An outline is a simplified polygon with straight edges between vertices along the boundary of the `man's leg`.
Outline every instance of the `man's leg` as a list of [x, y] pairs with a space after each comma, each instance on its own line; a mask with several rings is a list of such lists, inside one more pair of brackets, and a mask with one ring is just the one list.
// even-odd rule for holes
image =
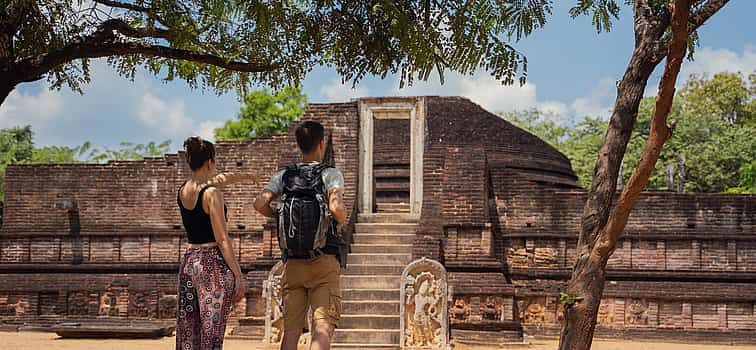
[[334, 324], [320, 320], [320, 321], [315, 322], [314, 329], [315, 330], [311, 330], [312, 336], [310, 350], [326, 350], [330, 349], [331, 344], [331, 340], [333, 336], [335, 328]]
[[314, 262], [311, 267], [313, 274], [317, 276], [314, 280], [316, 284], [308, 291], [309, 303], [313, 309], [313, 323], [312, 338], [310, 350], [326, 350], [330, 349], [331, 341], [340, 318], [341, 308], [340, 273], [340, 266], [336, 257], [331, 255], [325, 255]]
[[299, 331], [295, 329], [289, 329], [285, 330], [283, 336], [280, 349], [283, 350], [297, 350], [298, 343], [301, 333], [301, 327]]
[[281, 346], [280, 350], [296, 350], [301, 333], [306, 321], [306, 314], [308, 306], [308, 293], [304, 286], [304, 282], [307, 277], [301, 261], [287, 261], [282, 279], [282, 289], [284, 329]]

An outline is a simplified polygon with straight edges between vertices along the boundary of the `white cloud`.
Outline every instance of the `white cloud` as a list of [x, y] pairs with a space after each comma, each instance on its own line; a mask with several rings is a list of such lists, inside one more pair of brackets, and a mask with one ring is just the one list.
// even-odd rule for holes
[[537, 109], [543, 112], [557, 123], [568, 123], [578, 118], [582, 118], [587, 115], [607, 118], [614, 98], [614, 84], [609, 78], [601, 79], [587, 96], [578, 98], [571, 102], [539, 99], [538, 94], [537, 83], [529, 82], [522, 86], [518, 85], [503, 85], [488, 74], [482, 72], [472, 76], [464, 76], [455, 73], [447, 74], [444, 85], [440, 84], [437, 76], [432, 76], [428, 81], [416, 83], [409, 87], [400, 89], [397, 81], [394, 86], [392, 94], [409, 96], [432, 95], [460, 96], [468, 98], [489, 111], [497, 113], [533, 109]]
[[537, 105], [536, 86], [534, 83], [529, 83], [522, 86], [518, 85], [503, 85], [488, 74], [481, 74], [476, 77], [464, 77], [459, 80], [459, 90], [461, 95], [467, 97], [471, 100], [492, 111], [501, 112], [507, 112], [531, 108]]
[[185, 105], [182, 100], [178, 100], [167, 102], [150, 93], [145, 93], [142, 97], [138, 109], [139, 120], [146, 126], [159, 129], [162, 132], [168, 134], [180, 134], [188, 132], [192, 128], [193, 120], [187, 116]]
[[91, 141], [95, 147], [117, 147], [120, 142], [144, 143], [152, 141], [172, 140], [171, 150], [178, 149], [185, 138], [190, 135], [199, 135], [213, 140], [213, 129], [222, 125], [223, 121], [237, 108], [238, 102], [228, 97], [219, 97], [213, 94], [203, 94], [198, 91], [183, 92], [174, 86], [182, 82], [164, 84], [147, 73], [139, 73], [133, 82], [121, 77], [103, 60], [93, 60], [91, 67], [92, 83], [83, 87], [84, 95], [78, 94], [65, 87], [59, 91], [50, 91], [45, 81], [21, 85], [11, 93], [0, 107], [0, 128], [32, 124], [35, 144], [39, 146], [54, 145], [79, 145], [86, 141]]
[[11, 92], [2, 105], [0, 109], [0, 128], [6, 128], [15, 126], [32, 125], [38, 125], [43, 126], [62, 114], [64, 103], [62, 96], [55, 91], [50, 91], [47, 89], [43, 89], [38, 94], [26, 93], [15, 90]]
[[369, 95], [368, 89], [361, 85], [352, 88], [351, 84], [343, 84], [339, 78], [333, 80], [328, 84], [322, 86], [319, 91], [320, 95], [328, 102], [343, 102], [348, 101], [353, 98], [364, 97]]
[[213, 141], [215, 140], [214, 133], [215, 129], [223, 126], [225, 122], [217, 121], [213, 121], [209, 120], [198, 123], [200, 124], [195, 127], [194, 133], [206, 139]]
[[756, 71], [756, 48], [747, 45], [740, 53], [727, 49], [715, 49], [706, 47], [696, 50], [693, 62], [683, 62], [680, 77], [684, 80], [691, 74], [712, 74], [721, 72], [742, 73], [746, 75], [752, 72]]

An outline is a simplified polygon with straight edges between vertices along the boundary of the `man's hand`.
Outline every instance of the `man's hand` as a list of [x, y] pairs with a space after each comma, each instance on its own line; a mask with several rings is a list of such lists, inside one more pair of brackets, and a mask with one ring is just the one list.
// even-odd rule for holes
[[346, 224], [347, 215], [346, 214], [346, 210], [343, 203], [343, 188], [337, 187], [330, 190], [328, 195], [329, 205], [329, 209], [335, 221], [340, 225]]
[[265, 190], [260, 194], [259, 194], [255, 200], [254, 204], [254, 208], [261, 214], [267, 217], [271, 218], [275, 216], [275, 211], [270, 207], [270, 203], [277, 198], [276, 194], [269, 190]]

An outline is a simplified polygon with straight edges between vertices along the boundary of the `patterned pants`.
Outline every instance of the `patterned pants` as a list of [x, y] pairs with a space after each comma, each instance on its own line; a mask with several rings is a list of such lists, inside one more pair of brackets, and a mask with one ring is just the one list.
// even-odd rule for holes
[[232, 300], [235, 280], [233, 273], [226, 263], [218, 247], [209, 247], [205, 248], [188, 248], [180, 261], [179, 280], [176, 335], [176, 350], [218, 350], [222, 348], [226, 324], [233, 304]]

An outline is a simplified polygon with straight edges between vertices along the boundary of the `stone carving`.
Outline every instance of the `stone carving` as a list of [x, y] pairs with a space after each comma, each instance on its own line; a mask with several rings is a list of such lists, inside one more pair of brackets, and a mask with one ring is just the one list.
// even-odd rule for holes
[[26, 313], [26, 309], [30, 306], [28, 302], [24, 299], [20, 297], [5, 296], [3, 297], [0, 296], [0, 316], [24, 316]]
[[267, 343], [280, 343], [283, 332], [283, 310], [281, 290], [281, 278], [283, 273], [284, 267], [283, 263], [279, 261], [270, 271], [268, 277], [263, 283], [263, 297], [265, 301], [265, 324], [264, 337], [263, 341]]
[[[133, 317], [144, 318], [149, 317], [149, 307], [148, 294], [141, 292], [135, 292], [129, 294], [128, 316]], [[173, 312], [175, 318], [175, 309]]]
[[174, 318], [176, 317], [177, 303], [177, 295], [173, 294], [174, 295], [162, 295], [158, 301], [158, 314], [160, 318], [167, 319]]
[[481, 309], [482, 319], [487, 320], [500, 320], [502, 313], [502, 303], [500, 299], [492, 296], [488, 296], [482, 304]]
[[89, 295], [85, 292], [69, 292], [67, 300], [68, 302], [68, 315], [88, 315], [89, 307]]
[[613, 324], [614, 320], [614, 305], [612, 301], [602, 302], [599, 307], [597, 321], [598, 324], [609, 325]]
[[467, 320], [470, 314], [470, 309], [469, 304], [467, 300], [463, 298], [459, 298], [454, 300], [451, 312], [451, 316], [452, 320], [462, 321]]
[[542, 326], [546, 323], [546, 308], [542, 305], [538, 303], [534, 302], [529, 304], [525, 309], [521, 311], [521, 319], [527, 324], [531, 324], [535, 325]]
[[118, 316], [118, 312], [117, 301], [115, 294], [111, 292], [105, 292], [100, 296], [100, 300], [98, 312], [98, 316]]
[[625, 321], [626, 325], [648, 325], [648, 316], [647, 312], [648, 306], [646, 302], [642, 300], [633, 299], [629, 301], [626, 308], [625, 317]]
[[445, 268], [438, 262], [423, 257], [410, 263], [403, 272], [401, 281], [400, 324], [400, 344], [402, 349], [411, 348], [425, 348], [446, 349], [448, 342], [448, 311], [447, 276]]
[[58, 292], [43, 292], [39, 294], [39, 305], [38, 307], [40, 315], [56, 315], [62, 312], [66, 312], [59, 306], [60, 297]]

